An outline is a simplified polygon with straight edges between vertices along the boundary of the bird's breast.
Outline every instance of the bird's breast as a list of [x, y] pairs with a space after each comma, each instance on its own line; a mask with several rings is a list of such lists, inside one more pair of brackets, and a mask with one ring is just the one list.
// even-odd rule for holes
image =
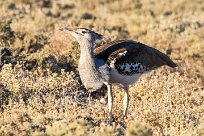
[[98, 60], [96, 64], [96, 61], [82, 60], [80, 62], [79, 60], [79, 65], [78, 67], [81, 80], [86, 89], [90, 90], [90, 91], [94, 90], [93, 91], [101, 88], [104, 82], [107, 82], [109, 79], [109, 73], [107, 72], [107, 68], [105, 64], [102, 64], [102, 62], [99, 63]]

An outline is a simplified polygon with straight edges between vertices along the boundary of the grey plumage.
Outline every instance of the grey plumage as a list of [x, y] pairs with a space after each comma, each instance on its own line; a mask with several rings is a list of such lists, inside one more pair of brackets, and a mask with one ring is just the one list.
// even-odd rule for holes
[[112, 83], [118, 83], [123, 85], [125, 91], [124, 104], [124, 113], [123, 111], [124, 118], [127, 114], [127, 111], [129, 103], [129, 94], [128, 92], [130, 84], [134, 84], [139, 78], [142, 74], [148, 71], [152, 70], [161, 66], [166, 65], [172, 67], [176, 67], [176, 64], [166, 55], [156, 49], [135, 41], [125, 40], [121, 40], [105, 44], [95, 49], [93, 49], [96, 40], [102, 40], [103, 36], [95, 32], [85, 28], [65, 28], [67, 27], [61, 29], [61, 30], [69, 33], [76, 38], [80, 45], [80, 51], [81, 49], [79, 64], [79, 72], [82, 82], [87, 89], [91, 91], [98, 89], [104, 84], [106, 84], [108, 89], [108, 102], [110, 123], [111, 125], [112, 121], [112, 108], [113, 104], [112, 87]]

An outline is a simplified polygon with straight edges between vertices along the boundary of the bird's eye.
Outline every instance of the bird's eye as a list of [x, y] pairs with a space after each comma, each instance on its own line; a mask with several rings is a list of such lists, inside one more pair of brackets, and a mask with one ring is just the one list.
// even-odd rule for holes
[[86, 31], [82, 31], [83, 34], [87, 32]]

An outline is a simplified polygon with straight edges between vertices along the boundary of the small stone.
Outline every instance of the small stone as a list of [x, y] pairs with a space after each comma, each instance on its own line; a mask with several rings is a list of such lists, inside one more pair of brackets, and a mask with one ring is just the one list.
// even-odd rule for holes
[[16, 4], [15, 3], [11, 3], [8, 5], [8, 9], [12, 10], [16, 9]]
[[96, 17], [89, 13], [86, 13], [82, 14], [81, 18], [86, 20], [95, 19], [96, 19]]
[[174, 49], [170, 48], [166, 50], [166, 54], [168, 55], [172, 55], [171, 54], [173, 50]]
[[100, 101], [101, 104], [107, 105], [107, 100], [105, 98], [101, 98]]
[[172, 11], [166, 11], [162, 14], [165, 16], [168, 16], [172, 14]]

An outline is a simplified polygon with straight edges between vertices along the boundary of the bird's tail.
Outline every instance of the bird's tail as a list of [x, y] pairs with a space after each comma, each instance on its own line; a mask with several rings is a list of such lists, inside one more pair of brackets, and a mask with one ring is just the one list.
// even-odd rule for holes
[[165, 54], [157, 50], [156, 53], [157, 56], [165, 62], [168, 66], [173, 67], [177, 67], [177, 65]]

